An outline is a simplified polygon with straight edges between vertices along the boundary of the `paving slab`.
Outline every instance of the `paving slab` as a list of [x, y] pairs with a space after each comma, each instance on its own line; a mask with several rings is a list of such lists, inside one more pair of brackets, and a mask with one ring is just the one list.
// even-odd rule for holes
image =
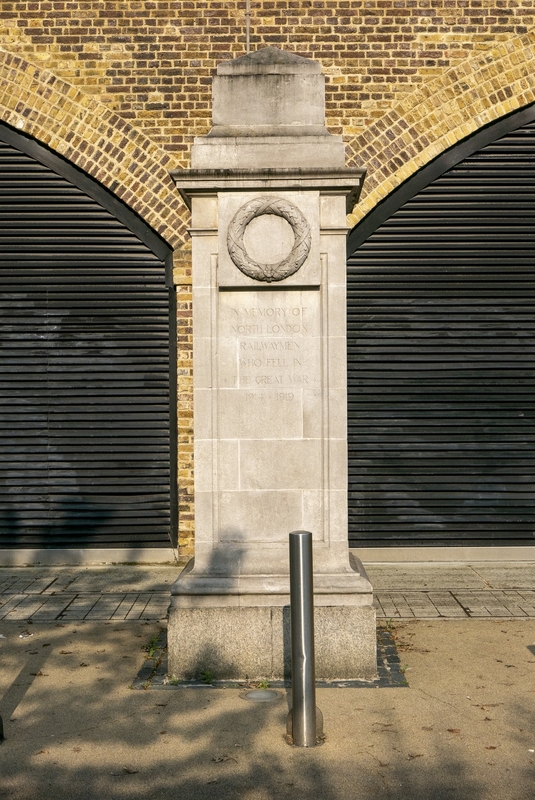
[[52, 596], [47, 597], [43, 604], [31, 617], [32, 621], [37, 622], [42, 622], [53, 621], [63, 614], [74, 599], [74, 596], [66, 593]]
[[43, 588], [38, 591], [56, 592], [68, 589], [77, 593], [124, 593], [134, 591], [146, 591], [159, 592], [170, 591], [170, 587], [180, 572], [183, 566], [133, 565], [107, 565], [109, 566], [71, 567], [0, 567], [0, 591], [21, 592], [37, 591], [37, 589], [22, 588], [35, 583], [36, 587], [42, 582]]
[[490, 588], [494, 588], [501, 589], [505, 588], [518, 589], [523, 588], [532, 589], [535, 585], [535, 566], [533, 563], [523, 564], [508, 564], [494, 565], [482, 563], [475, 563], [472, 568]]
[[28, 596], [23, 594], [13, 594], [2, 597], [2, 603], [0, 609], [0, 619], [5, 618], [12, 611], [21, 603], [26, 600]]
[[43, 606], [47, 599], [47, 598], [41, 595], [21, 595], [22, 599], [12, 608], [8, 610], [6, 614], [0, 614], [1, 616], [5, 616], [10, 620], [26, 620], [32, 617]]
[[135, 691], [128, 688], [144, 662], [143, 646], [162, 629], [158, 622], [84, 622], [29, 625], [0, 621], [0, 706], [7, 738], [0, 746], [2, 800], [131, 800], [214, 800], [302, 800], [319, 797], [325, 800], [527, 800], [532, 797], [535, 777], [535, 621], [462, 619], [398, 622], [391, 627], [409, 686], [396, 688], [318, 689], [317, 702], [324, 715], [325, 745], [309, 749], [289, 747], [284, 738], [289, 695], [282, 690], [274, 703], [252, 703], [234, 689], [177, 689], [173, 691]]
[[375, 591], [387, 590], [391, 591], [398, 590], [426, 590], [464, 588], [469, 589], [484, 588], [488, 585], [483, 577], [479, 574], [469, 564], [431, 564], [427, 563], [403, 564], [371, 564], [365, 563], [365, 568]]

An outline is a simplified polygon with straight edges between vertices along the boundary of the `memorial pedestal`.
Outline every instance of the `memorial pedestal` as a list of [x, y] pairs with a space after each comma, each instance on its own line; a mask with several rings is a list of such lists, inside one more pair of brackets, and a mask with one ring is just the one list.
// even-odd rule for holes
[[[345, 217], [359, 195], [363, 172], [344, 168], [342, 140], [330, 136], [324, 127], [323, 80], [317, 63], [269, 48], [220, 66], [214, 85], [214, 126], [210, 134], [194, 144], [191, 169], [172, 174], [192, 213], [196, 556], [173, 586], [168, 635], [170, 672], [177, 677], [192, 677], [207, 669], [217, 678], [282, 678], [290, 669], [288, 535], [293, 530], [311, 530], [314, 538], [314, 583], [316, 614], [316, 672], [318, 679], [371, 678], [375, 673], [375, 614], [372, 603], [372, 588], [358, 560], [348, 554], [347, 503]], [[243, 95], [254, 91], [254, 108], [245, 113], [249, 125], [232, 126], [233, 109], [244, 108]], [[309, 116], [302, 124], [291, 116], [306, 106]], [[329, 166], [310, 169], [310, 162], [321, 163], [323, 155]], [[274, 109], [274, 119], [265, 120], [266, 108]], [[234, 164], [232, 170], [224, 167], [226, 158]]]

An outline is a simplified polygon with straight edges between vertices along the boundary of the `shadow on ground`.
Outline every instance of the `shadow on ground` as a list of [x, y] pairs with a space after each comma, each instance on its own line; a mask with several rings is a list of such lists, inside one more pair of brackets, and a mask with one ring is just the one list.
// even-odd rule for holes
[[[242, 699], [237, 690], [196, 689], [133, 691], [128, 687], [143, 661], [143, 646], [157, 633], [158, 625], [137, 623], [86, 623], [24, 626], [11, 623], [0, 626], [1, 639], [0, 708], [6, 728], [6, 741], [1, 745], [2, 777], [0, 797], [11, 800], [67, 800], [98, 799], [189, 800], [267, 800], [282, 798], [318, 798], [322, 800], [469, 800], [526, 800], [533, 784], [533, 756], [530, 764], [523, 729], [532, 733], [532, 708], [522, 702], [524, 686], [519, 694], [492, 692], [492, 703], [467, 702], [466, 675], [462, 679], [448, 668], [441, 679], [425, 672], [425, 664], [459, 648], [454, 638], [433, 652], [419, 641], [406, 654], [412, 671], [411, 688], [318, 690], [318, 703], [325, 717], [326, 744], [312, 749], [292, 748], [283, 740], [288, 707], [284, 693], [276, 703], [255, 703]], [[466, 668], [476, 681], [479, 666], [467, 661]], [[500, 677], [506, 671], [498, 663], [495, 674]], [[524, 643], [522, 652], [532, 658]]]

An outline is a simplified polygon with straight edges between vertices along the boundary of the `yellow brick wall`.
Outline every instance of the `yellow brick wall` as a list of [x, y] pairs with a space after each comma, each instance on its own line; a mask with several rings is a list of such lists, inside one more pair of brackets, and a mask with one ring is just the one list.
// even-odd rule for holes
[[[188, 215], [167, 173], [174, 168], [188, 166], [192, 137], [209, 132], [211, 113], [211, 79], [219, 62], [245, 53], [245, 0], [214, 2], [195, 0], [40, 0], [0, 3], [0, 119], [30, 134], [81, 167], [129, 204], [175, 248], [175, 279], [177, 294], [180, 548], [183, 556], [192, 553], [194, 524], [193, 491], [191, 272], [186, 230]], [[349, 163], [368, 169], [362, 199], [348, 220], [355, 225], [387, 194], [435, 156], [488, 122], [535, 101], [535, 0], [251, 0], [251, 48], [273, 45], [319, 61], [326, 76], [326, 109], [328, 129], [344, 137]]]
[[193, 364], [192, 359], [193, 351], [191, 269], [191, 247], [186, 245], [174, 251], [174, 280], [177, 296], [177, 391], [178, 440], [179, 528], [178, 544], [180, 556], [184, 558], [193, 555], [194, 525], [193, 480]]
[[[245, 0], [215, 2], [188, 0], [86, 0], [82, 2], [3, 2], [0, 6], [0, 47], [46, 69], [95, 98], [131, 122], [186, 167], [193, 134], [207, 133], [210, 121], [210, 81], [217, 63], [245, 52]], [[275, 45], [321, 61], [327, 80], [327, 117], [331, 132], [343, 134], [348, 141], [361, 133], [414, 90], [471, 57], [534, 28], [534, 0], [260, 0], [251, 0], [251, 47]]]
[[421, 168], [450, 147], [486, 125], [512, 112], [535, 102], [535, 30], [500, 43], [433, 78], [416, 89], [400, 103], [394, 105], [374, 124], [348, 144], [349, 159], [368, 169], [363, 196], [348, 219], [348, 224], [354, 226], [393, 190]]

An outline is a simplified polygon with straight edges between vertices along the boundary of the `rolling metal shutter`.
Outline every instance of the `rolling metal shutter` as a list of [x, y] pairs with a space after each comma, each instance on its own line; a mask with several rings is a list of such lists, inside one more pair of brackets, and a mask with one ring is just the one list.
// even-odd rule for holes
[[169, 366], [170, 362], [169, 291], [165, 285], [165, 266], [148, 247], [101, 205], [63, 177], [11, 145], [0, 142], [0, 273], [1, 277], [0, 382], [0, 548], [161, 547], [170, 546], [171, 516]]
[[535, 529], [535, 126], [534, 122], [508, 134], [460, 162], [415, 195], [373, 232], [348, 261], [348, 330], [350, 543], [355, 546], [534, 544]]

